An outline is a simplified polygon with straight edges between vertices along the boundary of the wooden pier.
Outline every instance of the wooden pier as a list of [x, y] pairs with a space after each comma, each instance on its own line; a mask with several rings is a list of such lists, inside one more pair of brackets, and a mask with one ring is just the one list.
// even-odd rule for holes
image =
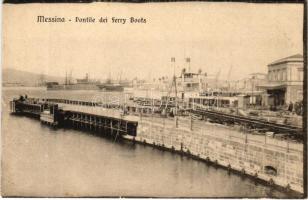
[[[81, 106], [72, 106], [72, 105], [68, 108], [59, 108], [59, 104], [55, 104], [54, 102], [44, 101], [37, 99], [26, 99], [22, 100], [18, 99], [10, 102], [11, 112], [14, 114], [19, 114], [30, 115], [36, 118], [39, 118], [41, 122], [52, 126], [69, 127], [80, 129], [87, 129], [93, 131], [104, 133], [114, 136], [125, 135], [136, 136], [138, 123], [133, 117], [125, 117], [120, 115], [112, 115], [106, 112], [97, 112], [97, 108], [95, 111], [90, 109], [83, 109], [77, 108]], [[94, 105], [87, 102], [81, 105], [94, 106]]]

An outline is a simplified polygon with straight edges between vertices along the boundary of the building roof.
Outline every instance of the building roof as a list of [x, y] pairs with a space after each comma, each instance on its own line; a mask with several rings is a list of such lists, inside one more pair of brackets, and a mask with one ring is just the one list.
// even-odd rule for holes
[[284, 58], [277, 60], [273, 62], [268, 65], [269, 66], [275, 65], [288, 62], [303, 62], [303, 56], [301, 54], [298, 54], [294, 55]]

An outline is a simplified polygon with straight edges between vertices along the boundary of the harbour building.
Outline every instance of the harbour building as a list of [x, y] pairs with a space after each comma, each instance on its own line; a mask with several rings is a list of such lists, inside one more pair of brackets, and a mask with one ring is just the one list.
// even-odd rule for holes
[[259, 85], [260, 89], [265, 90], [267, 95], [267, 100], [266, 104], [274, 106], [280, 106], [287, 105], [291, 103], [298, 102], [302, 101], [303, 97], [303, 83], [304, 73], [303, 75], [304, 67], [303, 56], [298, 54], [291, 56], [277, 60], [273, 62], [268, 65], [268, 83]]

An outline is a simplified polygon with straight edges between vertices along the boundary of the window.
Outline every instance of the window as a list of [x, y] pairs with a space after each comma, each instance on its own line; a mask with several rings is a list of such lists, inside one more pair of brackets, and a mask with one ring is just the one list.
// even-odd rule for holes
[[286, 70], [285, 68], [282, 72], [282, 80], [285, 81], [287, 80], [287, 75]]
[[271, 175], [276, 176], [277, 174], [277, 169], [275, 167], [271, 166], [265, 166], [264, 169], [265, 173]]
[[298, 76], [297, 80], [299, 81], [303, 81], [303, 68], [298, 68]]
[[271, 81], [271, 77], [272, 71], [270, 69], [268, 72], [268, 80]]
[[277, 77], [277, 70], [273, 70], [274, 74], [274, 80], [277, 81], [278, 80]]
[[277, 80], [281, 81], [282, 79], [281, 73], [282, 71], [281, 70], [277, 70]]
[[297, 92], [297, 101], [302, 101], [303, 99], [303, 92], [304, 91], [300, 90], [298, 91]]

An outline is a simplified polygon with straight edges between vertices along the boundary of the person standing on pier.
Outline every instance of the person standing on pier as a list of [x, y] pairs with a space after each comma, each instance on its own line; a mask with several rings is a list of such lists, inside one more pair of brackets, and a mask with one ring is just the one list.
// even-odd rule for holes
[[293, 103], [291, 101], [288, 108], [288, 111], [292, 113], [293, 109]]

